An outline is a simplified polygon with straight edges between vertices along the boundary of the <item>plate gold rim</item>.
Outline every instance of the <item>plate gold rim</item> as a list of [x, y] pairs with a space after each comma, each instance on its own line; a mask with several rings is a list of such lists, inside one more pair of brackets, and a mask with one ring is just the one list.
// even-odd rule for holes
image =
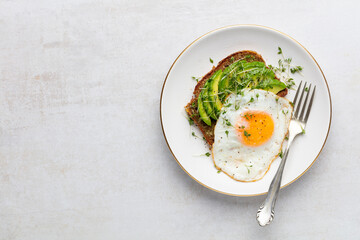
[[330, 130], [332, 119], [332, 101], [329, 87], [325, 76], [319, 64], [308, 50], [301, 44], [296, 40], [290, 36], [278, 30], [265, 26], [253, 24], [236, 24], [234, 25], [230, 25], [215, 29], [211, 31], [204, 34], [196, 39], [185, 48], [178, 56], [172, 64], [165, 78], [162, 88], [160, 98], [160, 118], [161, 126], [164, 138], [167, 145], [172, 155], [181, 168], [185, 172], [194, 180], [203, 186], [209, 189], [219, 193], [231, 196], [247, 197], [256, 196], [267, 194], [267, 192], [252, 194], [245, 195], [239, 194], [233, 194], [221, 191], [208, 186], [199, 181], [195, 178], [188, 172], [184, 168], [175, 156], [170, 146], [166, 137], [163, 125], [162, 118], [162, 100], [164, 88], [169, 74], [171, 71], [174, 65], [180, 57], [188, 48], [201, 39], [206, 36], [212, 33], [223, 29], [241, 26], [259, 27], [277, 32], [289, 38], [303, 48], [310, 56], [314, 61], [319, 69], [325, 81], [328, 92], [330, 104], [330, 119], [327, 134], [323, 144], [319, 152], [313, 161], [308, 168], [293, 180], [281, 187], [281, 189], [288, 186], [297, 180], [306, 173], [309, 169], [315, 162], [319, 156], [323, 149], [327, 140]]

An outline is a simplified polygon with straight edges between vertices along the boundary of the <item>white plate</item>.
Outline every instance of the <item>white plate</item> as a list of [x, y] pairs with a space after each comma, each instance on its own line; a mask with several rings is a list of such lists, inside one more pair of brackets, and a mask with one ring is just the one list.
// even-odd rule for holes
[[[298, 179], [315, 161], [319, 155], [326, 141], [330, 127], [332, 110], [330, 93], [325, 77], [316, 61], [308, 51], [294, 39], [276, 30], [266, 27], [251, 25], [236, 25], [215, 30], [204, 35], [193, 42], [182, 52], [172, 65], [164, 82], [160, 102], [160, 115], [164, 136], [171, 152], [179, 164], [188, 175], [201, 184], [213, 190], [224, 194], [240, 196], [249, 196], [265, 194], [280, 162], [279, 158], [274, 161], [269, 171], [262, 180], [249, 183], [237, 182], [223, 173], [217, 173], [213, 163], [211, 157], [198, 156], [210, 151], [202, 139], [195, 138], [190, 134], [193, 130], [197, 135], [202, 136], [199, 130], [195, 127], [190, 127], [183, 107], [191, 100], [193, 90], [196, 83], [190, 76], [202, 76], [211, 70], [212, 65], [209, 61], [210, 56], [214, 61], [214, 66], [219, 61], [232, 53], [242, 50], [253, 50], [262, 55], [268, 65], [276, 65], [279, 58], [277, 51], [278, 46], [282, 47], [285, 57], [292, 57], [292, 63], [303, 67], [302, 74], [293, 75], [297, 86], [302, 79], [317, 86], [312, 109], [306, 129], [306, 134], [298, 137], [293, 143], [285, 168], [282, 181], [282, 187], [286, 186]], [[291, 91], [286, 97], [292, 101], [295, 91]]]

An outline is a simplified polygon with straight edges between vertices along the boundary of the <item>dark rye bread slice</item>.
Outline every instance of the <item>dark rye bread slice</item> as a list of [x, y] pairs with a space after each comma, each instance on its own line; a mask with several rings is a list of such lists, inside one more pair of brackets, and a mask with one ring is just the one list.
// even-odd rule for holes
[[[228, 56], [219, 62], [217, 66], [212, 68], [212, 70], [202, 77], [195, 87], [191, 101], [185, 106], [185, 110], [189, 116], [200, 129], [210, 148], [214, 141], [214, 131], [216, 120], [211, 119], [212, 123], [211, 126], [209, 126], [201, 120], [197, 109], [198, 105], [198, 97], [203, 87], [206, 82], [217, 70], [224, 69], [228, 66], [234, 61], [243, 60], [250, 62], [257, 61], [266, 63], [265, 62], [261, 55], [253, 51], [247, 50], [243, 50], [245, 51], [240, 51], [232, 54]], [[284, 89], [277, 94], [278, 96], [283, 97], [287, 95], [287, 89]]]

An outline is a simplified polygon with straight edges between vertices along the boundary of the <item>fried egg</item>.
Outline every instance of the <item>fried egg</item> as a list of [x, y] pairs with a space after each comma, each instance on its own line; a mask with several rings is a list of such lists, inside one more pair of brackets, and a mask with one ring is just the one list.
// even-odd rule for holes
[[270, 92], [257, 89], [245, 90], [240, 95], [230, 94], [222, 108], [214, 130], [215, 137], [212, 152], [213, 159], [216, 167], [234, 179], [240, 181], [248, 182], [260, 180], [265, 175], [274, 159], [276, 159], [281, 151], [283, 142], [287, 134], [289, 125], [291, 119], [293, 108], [289, 101]]

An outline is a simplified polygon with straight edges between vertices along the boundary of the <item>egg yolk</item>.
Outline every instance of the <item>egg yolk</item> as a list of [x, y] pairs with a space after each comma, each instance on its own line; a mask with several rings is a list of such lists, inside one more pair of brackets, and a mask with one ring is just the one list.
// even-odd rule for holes
[[274, 129], [274, 122], [272, 118], [268, 113], [260, 111], [247, 111], [242, 113], [239, 117], [235, 126], [236, 131], [240, 141], [245, 145], [255, 147], [259, 146], [267, 142], [271, 137], [273, 133]]

